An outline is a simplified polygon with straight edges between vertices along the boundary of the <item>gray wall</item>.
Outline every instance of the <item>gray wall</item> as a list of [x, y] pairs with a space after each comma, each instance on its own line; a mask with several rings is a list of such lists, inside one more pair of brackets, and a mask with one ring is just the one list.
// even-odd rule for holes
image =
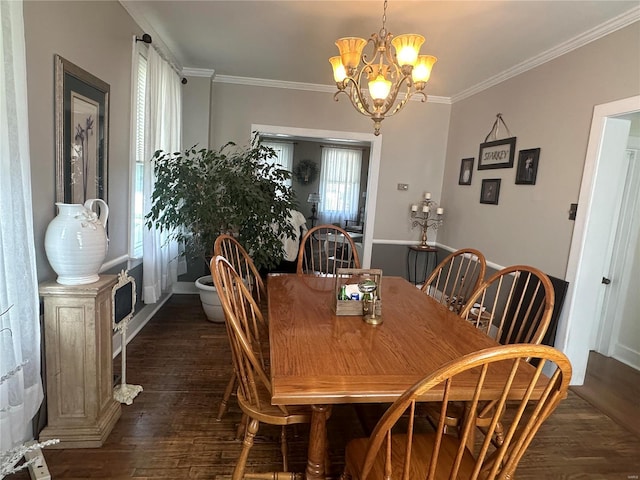
[[[564, 277], [573, 225], [567, 218], [569, 204], [577, 201], [593, 106], [640, 93], [640, 34], [636, 23], [485, 91], [451, 105], [411, 102], [402, 112], [382, 123], [382, 157], [378, 187], [374, 239], [377, 243], [418, 241], [419, 232], [410, 228], [407, 210], [428, 189], [446, 210], [445, 223], [438, 232], [437, 242], [455, 248], [471, 246], [481, 249], [489, 260], [498, 264], [530, 263], [553, 275]], [[44, 233], [55, 212], [55, 186], [53, 57], [56, 53], [110, 84], [111, 90], [109, 155], [109, 249], [107, 261], [126, 255], [128, 246], [131, 73], [131, 37], [143, 33], [117, 1], [85, 2], [27, 1], [24, 5], [35, 240], [39, 281], [55, 277], [44, 254]], [[185, 89], [185, 144], [208, 142], [213, 148], [232, 140], [240, 144], [249, 142], [251, 123], [341, 131], [372, 132], [372, 122], [356, 113], [346, 97], [335, 103], [330, 93], [225, 84], [192, 77]], [[477, 157], [478, 148], [499, 111], [517, 138], [516, 149], [542, 148], [536, 186], [514, 185], [515, 168], [478, 172], [476, 164], [472, 186], [457, 186], [460, 158]], [[483, 205], [478, 203], [481, 178], [503, 178], [499, 206]], [[409, 191], [397, 191], [396, 183], [409, 183]], [[405, 247], [396, 247], [400, 259]]]
[[184, 149], [197, 145], [197, 149], [208, 148], [209, 144], [209, 108], [211, 88], [212, 82], [210, 78], [196, 77], [187, 77], [188, 84], [182, 86], [183, 101], [182, 130], [182, 145]]
[[[448, 209], [447, 218], [438, 235], [438, 241], [455, 248], [473, 247], [482, 251], [490, 261], [504, 266], [522, 263], [533, 265], [552, 275], [564, 278], [574, 223], [568, 219], [569, 205], [578, 199], [593, 109], [595, 105], [633, 96], [640, 92], [640, 29], [636, 23], [453, 105], [443, 187], [443, 203]], [[516, 168], [477, 171], [479, 145], [488, 133], [497, 113], [502, 114], [513, 136], [517, 137], [516, 152], [521, 149], [541, 148], [536, 186], [514, 184]], [[499, 205], [479, 204], [482, 178], [502, 178]], [[471, 186], [458, 186], [460, 160], [467, 157], [476, 158]]]
[[[445, 104], [410, 102], [397, 117], [383, 121], [382, 126], [382, 154], [377, 195], [376, 219], [374, 227], [374, 239], [418, 241], [418, 232], [411, 231], [408, 218], [409, 205], [419, 199], [424, 191], [430, 190], [437, 200], [440, 196], [451, 105]], [[356, 112], [346, 97], [335, 103], [331, 93], [315, 92], [219, 83], [214, 81], [211, 111], [211, 141], [214, 146], [219, 146], [230, 140], [240, 144], [248, 142], [250, 134], [251, 124], [259, 124], [325, 130], [372, 133], [373, 129], [372, 122]], [[396, 183], [409, 183], [409, 191], [397, 191]]]
[[59, 55], [101, 79], [110, 85], [108, 204], [110, 209], [108, 224], [110, 242], [106, 262], [128, 253], [129, 190], [130, 182], [129, 158], [130, 136], [132, 37], [143, 33], [118, 2], [88, 2], [24, 1], [24, 14], [27, 64], [27, 76], [34, 227], [38, 281], [53, 279], [55, 275], [46, 258], [44, 250], [44, 239], [46, 228], [55, 215], [54, 68], [54, 53]]

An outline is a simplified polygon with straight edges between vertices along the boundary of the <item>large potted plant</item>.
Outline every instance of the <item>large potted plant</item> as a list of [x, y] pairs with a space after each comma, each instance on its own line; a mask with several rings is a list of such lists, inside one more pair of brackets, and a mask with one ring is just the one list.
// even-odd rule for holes
[[[274, 150], [261, 144], [256, 134], [249, 146], [242, 147], [230, 142], [217, 150], [189, 148], [183, 152], [170, 153], [159, 150], [153, 155], [155, 178], [151, 210], [145, 217], [146, 225], [170, 231], [170, 237], [184, 245], [184, 254], [202, 261], [207, 270], [214, 242], [218, 235], [225, 233], [233, 234], [251, 255], [257, 268], [263, 270], [275, 267], [281, 261], [283, 254], [283, 237], [293, 238], [293, 227], [289, 221], [291, 209], [295, 207], [291, 188], [284, 183], [290, 176], [289, 172], [268, 161], [276, 156]], [[215, 292], [210, 275], [205, 275], [196, 281], [204, 301], [203, 289]], [[215, 321], [223, 321], [222, 309], [205, 305], [205, 310], [209, 319]]]

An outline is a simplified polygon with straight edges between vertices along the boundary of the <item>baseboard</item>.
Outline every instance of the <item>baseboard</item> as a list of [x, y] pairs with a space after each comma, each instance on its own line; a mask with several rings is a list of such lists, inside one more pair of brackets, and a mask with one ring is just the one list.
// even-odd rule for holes
[[[129, 322], [128, 326], [126, 343], [128, 344], [142, 329], [171, 296], [172, 295], [168, 293], [161, 296], [157, 303], [145, 305]], [[121, 340], [122, 336], [118, 333], [113, 335], [112, 341], [113, 349], [113, 358], [120, 354], [122, 346]]]
[[618, 343], [614, 347], [612, 357], [621, 362], [637, 370], [640, 370], [640, 352]]
[[[41, 448], [35, 448], [24, 454], [25, 461], [32, 461], [28, 468], [31, 480], [51, 480], [51, 476], [43, 454]], [[36, 442], [30, 442], [31, 445]]]

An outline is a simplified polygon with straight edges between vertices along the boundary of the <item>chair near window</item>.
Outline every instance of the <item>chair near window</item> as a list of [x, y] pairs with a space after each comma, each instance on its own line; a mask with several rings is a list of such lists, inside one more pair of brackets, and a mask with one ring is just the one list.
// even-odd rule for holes
[[483, 281], [486, 269], [486, 259], [480, 251], [470, 248], [464, 248], [456, 251], [448, 255], [433, 271], [422, 286], [422, 291], [434, 298], [440, 303], [446, 305], [449, 309], [459, 313], [466, 304], [467, 300]]
[[[251, 258], [239, 242], [232, 236], [224, 234], [217, 237], [214, 243], [214, 255], [224, 257], [232, 265], [234, 269], [245, 282], [252, 294], [258, 305], [265, 311], [266, 292], [264, 283], [260, 275]], [[221, 402], [216, 420], [221, 421], [227, 409], [229, 400], [233, 392], [236, 382], [235, 373], [232, 373], [224, 393]]]
[[339, 226], [326, 224], [310, 228], [301, 241], [298, 257], [297, 274], [312, 274], [335, 275], [338, 268], [361, 268], [360, 260], [356, 248], [355, 243], [349, 233]]
[[238, 403], [243, 413], [241, 425], [245, 430], [242, 450], [233, 473], [232, 480], [243, 480], [248, 456], [261, 422], [282, 427], [281, 439], [284, 473], [280, 472], [272, 474], [252, 474], [251, 478], [273, 478], [294, 480], [295, 475], [288, 472], [288, 458], [285, 426], [294, 424], [309, 423], [311, 418], [311, 411], [309, 407], [291, 406], [293, 407], [277, 406], [271, 404], [272, 393], [270, 375], [266, 361], [265, 346], [266, 332], [263, 331], [264, 322], [258, 305], [239, 275], [225, 258], [217, 255], [212, 261], [211, 268], [213, 279], [225, 313], [227, 332], [229, 338], [238, 386], [237, 393]]
[[[542, 424], [566, 396], [571, 375], [571, 365], [566, 356], [552, 347], [523, 344], [496, 347], [472, 353], [451, 362], [414, 385], [392, 404], [377, 424], [370, 437], [351, 440], [346, 446], [345, 467], [342, 480], [359, 479], [381, 479], [385, 478], [430, 480], [479, 479], [512, 479], [519, 462]], [[423, 423], [423, 418], [416, 414], [416, 405], [421, 396], [437, 387], [442, 389], [441, 412], [446, 412], [450, 399], [454, 394], [458, 379], [473, 377], [475, 384], [473, 394], [469, 393], [471, 412], [476, 411], [479, 398], [488, 396], [496, 398], [496, 406], [486, 437], [479, 439], [480, 445], [467, 448], [469, 438], [475, 426], [473, 414], [463, 418], [459, 437], [446, 434], [444, 421], [439, 422], [431, 434]], [[514, 378], [522, 369], [533, 369], [527, 362], [530, 357], [539, 360], [530, 381], [530, 389], [513, 389]], [[550, 364], [556, 367], [545, 389], [538, 387], [542, 392], [539, 399], [532, 399], [532, 393], [539, 380], [545, 378], [541, 371]], [[502, 420], [507, 432], [503, 443], [497, 447], [492, 444], [491, 437], [498, 420]], [[485, 374], [499, 365], [505, 368], [505, 376], [499, 383], [485, 382]], [[503, 412], [507, 399], [513, 413], [509, 418], [501, 418], [497, 412]]]

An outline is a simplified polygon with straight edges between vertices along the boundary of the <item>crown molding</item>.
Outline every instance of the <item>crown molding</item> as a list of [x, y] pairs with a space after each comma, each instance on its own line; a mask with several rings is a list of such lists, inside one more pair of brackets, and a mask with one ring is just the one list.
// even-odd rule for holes
[[551, 49], [527, 60], [461, 92], [452, 96], [452, 103], [455, 103], [514, 77], [572, 51], [640, 20], [640, 6], [637, 6], [620, 15]]
[[190, 77], [198, 77], [211, 78], [213, 82], [215, 75], [215, 69], [191, 68], [186, 67], [182, 69], [182, 75]]
[[182, 64], [177, 59], [173, 53], [163, 41], [161, 37], [142, 13], [139, 8], [136, 1], [126, 0], [119, 0], [119, 2], [141, 29], [152, 37], [152, 42], [151, 44], [166, 61], [171, 64], [174, 69], [179, 73], [183, 70]]
[[[335, 94], [337, 90], [335, 85], [327, 85], [285, 81], [265, 79], [223, 75], [216, 75], [213, 81], [216, 83], [224, 83], [251, 86], [277, 88], [310, 91]], [[451, 99], [448, 97], [435, 96], [427, 95], [427, 103], [438, 103], [451, 104]], [[421, 97], [415, 96], [410, 99], [413, 101], [422, 101]]]

